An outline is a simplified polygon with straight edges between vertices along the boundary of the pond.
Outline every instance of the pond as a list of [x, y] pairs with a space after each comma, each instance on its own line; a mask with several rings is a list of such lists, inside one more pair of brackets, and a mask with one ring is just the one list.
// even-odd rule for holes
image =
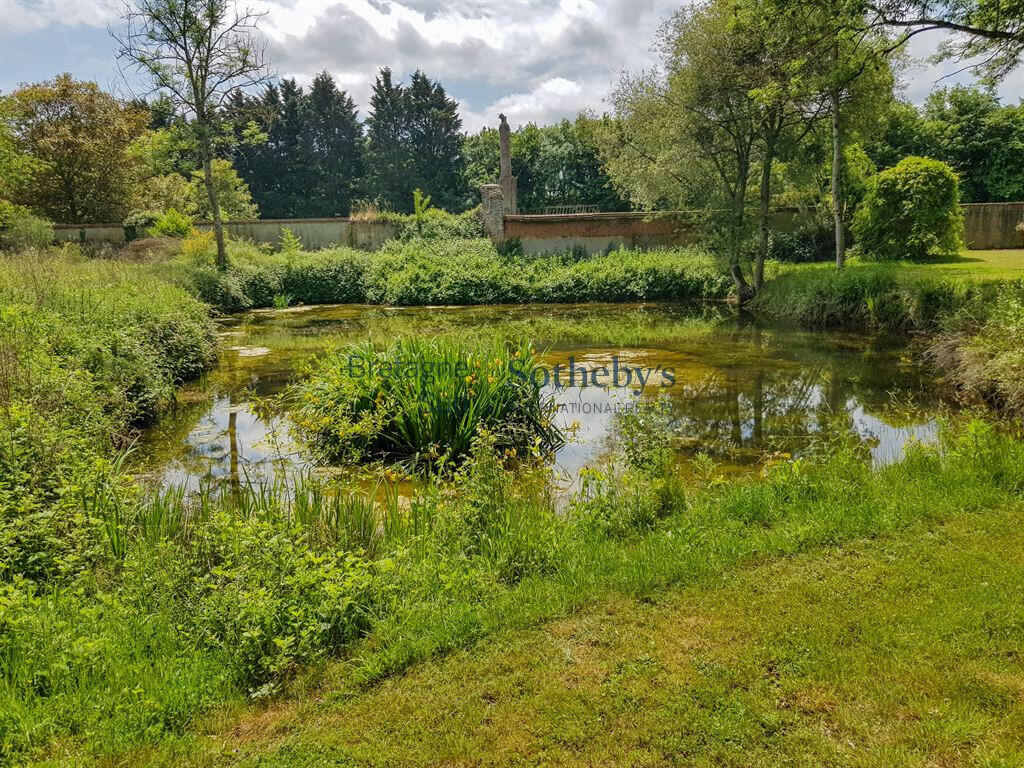
[[620, 414], [641, 398], [660, 401], [669, 418], [680, 456], [708, 453], [729, 471], [754, 471], [772, 451], [797, 455], [822, 435], [855, 435], [877, 465], [897, 460], [908, 440], [929, 440], [936, 430], [932, 416], [943, 404], [936, 380], [911, 359], [904, 339], [840, 332], [815, 332], [782, 327], [719, 308], [690, 308], [664, 304], [588, 304], [409, 308], [344, 305], [258, 311], [228, 318], [222, 322], [220, 363], [213, 372], [180, 392], [177, 410], [144, 435], [136, 452], [139, 473], [162, 484], [196, 487], [207, 481], [259, 482], [298, 472], [323, 471], [292, 437], [286, 412], [265, 408], [267, 398], [283, 391], [309, 356], [362, 339], [383, 340], [412, 335], [476, 338], [489, 334], [530, 339], [542, 353], [549, 381], [545, 389], [557, 398], [559, 425], [572, 429], [575, 437], [554, 456], [555, 476], [566, 490], [575, 486], [581, 468], [600, 460], [613, 443]]

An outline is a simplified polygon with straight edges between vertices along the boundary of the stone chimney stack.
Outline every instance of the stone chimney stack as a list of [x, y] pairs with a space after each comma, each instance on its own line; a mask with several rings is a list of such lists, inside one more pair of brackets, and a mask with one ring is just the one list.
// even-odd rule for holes
[[504, 214], [516, 214], [518, 210], [517, 203], [517, 178], [511, 174], [510, 129], [505, 114], [500, 114], [499, 136], [500, 156], [500, 174], [498, 183], [503, 192]]

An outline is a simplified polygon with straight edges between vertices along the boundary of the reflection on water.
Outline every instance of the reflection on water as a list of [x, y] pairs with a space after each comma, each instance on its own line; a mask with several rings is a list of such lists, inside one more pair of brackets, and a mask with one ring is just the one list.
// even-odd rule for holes
[[816, 435], [841, 431], [859, 436], [877, 465], [897, 459], [908, 439], [929, 440], [935, 432], [930, 414], [940, 405], [933, 381], [905, 355], [900, 342], [847, 333], [821, 333], [779, 328], [748, 318], [707, 316], [707, 310], [688, 310], [667, 305], [538, 305], [510, 307], [392, 308], [345, 306], [257, 312], [233, 318], [225, 324], [220, 366], [204, 380], [184, 390], [178, 412], [145, 435], [141, 446], [142, 470], [162, 482], [195, 485], [209, 478], [233, 482], [266, 479], [283, 470], [314, 470], [313, 462], [291, 438], [287, 416], [266, 416], [259, 399], [283, 390], [303, 360], [325, 350], [364, 339], [383, 340], [402, 335], [462, 334], [469, 339], [488, 332], [533, 339], [549, 367], [570, 362], [590, 370], [617, 364], [672, 372], [672, 385], [662, 376], [650, 376], [646, 386], [615, 387], [581, 386], [547, 387], [559, 404], [558, 421], [564, 428], [574, 424], [576, 437], [556, 454], [556, 469], [570, 487], [581, 469], [607, 451], [620, 410], [642, 399], [662, 398], [683, 455], [706, 451], [731, 468], [754, 467], [773, 450], [799, 454]]

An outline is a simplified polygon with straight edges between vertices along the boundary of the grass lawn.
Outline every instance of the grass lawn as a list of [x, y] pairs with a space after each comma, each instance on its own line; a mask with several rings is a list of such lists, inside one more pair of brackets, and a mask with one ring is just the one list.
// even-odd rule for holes
[[1002, 250], [965, 250], [958, 258], [927, 264], [910, 264], [906, 265], [918, 270], [930, 273], [941, 271], [949, 273], [968, 274], [982, 278], [1024, 279], [1024, 249], [1004, 249]]
[[921, 523], [895, 535], [777, 560], [730, 574], [714, 586], [668, 591], [654, 601], [619, 600], [537, 629], [499, 635], [470, 650], [420, 666], [363, 694], [317, 694], [304, 703], [284, 703], [226, 722], [182, 753], [160, 755], [164, 764], [264, 766], [389, 765], [468, 765], [921, 766], [1016, 766], [1024, 763], [1024, 669], [1019, 641], [1024, 620], [1024, 541], [1019, 534], [1024, 508], [1012, 504], [993, 511], [962, 514], [943, 523]]
[[[938, 261], [925, 263], [917, 262], [897, 262], [892, 264], [906, 271], [924, 275], [945, 274], [955, 276], [975, 277], [983, 279], [1024, 279], [1024, 249], [1003, 249], [1001, 250], [965, 250], [959, 256]], [[832, 262], [825, 262], [783, 267], [787, 269], [828, 268], [832, 266]], [[858, 262], [862, 265], [873, 265], [875, 262]]]

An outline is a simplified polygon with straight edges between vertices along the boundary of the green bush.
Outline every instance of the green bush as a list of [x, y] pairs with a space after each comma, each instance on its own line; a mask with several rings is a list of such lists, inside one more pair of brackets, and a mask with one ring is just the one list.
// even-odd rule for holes
[[731, 285], [710, 256], [696, 249], [637, 251], [623, 249], [591, 257], [573, 258], [561, 255], [535, 257], [501, 256], [488, 239], [468, 240], [415, 238], [403, 241], [389, 240], [380, 250], [370, 253], [345, 247], [313, 252], [293, 251], [269, 254], [249, 244], [230, 242], [228, 270], [218, 270], [211, 264], [182, 260], [175, 266], [183, 283], [221, 313], [259, 307], [272, 307], [274, 295], [288, 295], [296, 304], [363, 303], [406, 305], [598, 301], [715, 301], [727, 297]]
[[148, 234], [161, 217], [161, 212], [153, 210], [133, 210], [125, 218], [123, 222], [126, 238], [129, 241], [134, 240], [146, 234]]
[[44, 248], [54, 242], [54, 232], [52, 223], [41, 217], [33, 215], [27, 208], [0, 199], [0, 250], [19, 250], [29, 248]]
[[171, 208], [158, 217], [149, 231], [150, 236], [184, 237], [192, 231], [193, 225], [192, 218]]
[[904, 275], [897, 265], [860, 265], [839, 270], [823, 268], [791, 270], [768, 282], [749, 305], [752, 310], [777, 318], [812, 327], [879, 329], [900, 332], [932, 332], [947, 329], [958, 314], [984, 316], [998, 292], [998, 284], [948, 276]]
[[98, 523], [87, 514], [91, 507], [123, 502], [124, 493], [116, 466], [117, 447], [125, 444], [137, 426], [148, 422], [174, 402], [174, 386], [195, 377], [213, 364], [217, 340], [205, 307], [187, 294], [138, 266], [25, 256], [0, 261], [0, 395], [0, 514], [4, 519], [0, 536], [0, 579], [19, 575], [35, 579], [60, 578], [80, 571], [94, 554]]
[[1024, 415], [1024, 293], [1024, 289], [1005, 287], [994, 301], [986, 317], [980, 318], [977, 313], [966, 315], [967, 327], [938, 335], [931, 340], [929, 354], [938, 369], [965, 395], [1018, 418]]
[[425, 341], [413, 338], [379, 349], [368, 343], [353, 346], [310, 364], [304, 379], [292, 392], [294, 422], [310, 445], [328, 461], [358, 461], [378, 459], [409, 462], [437, 469], [465, 459], [480, 430], [496, 433], [495, 449], [523, 458], [550, 451], [563, 443], [565, 438], [553, 424], [554, 401], [541, 393], [541, 385], [534, 377], [535, 352], [525, 343], [508, 350], [502, 342], [465, 346], [447, 340]]
[[784, 263], [805, 263], [831, 260], [834, 256], [834, 233], [832, 229], [819, 223], [803, 226], [792, 232], [772, 232], [767, 258]]
[[483, 225], [478, 208], [458, 214], [452, 214], [440, 209], [429, 207], [429, 196], [426, 205], [413, 214], [400, 214], [388, 212], [376, 212], [365, 218], [387, 222], [395, 227], [394, 239], [404, 241], [421, 238], [431, 240], [472, 239], [484, 237]]
[[958, 253], [962, 248], [963, 216], [959, 204], [958, 178], [952, 168], [940, 161], [919, 157], [906, 157], [895, 166], [881, 172], [870, 180], [868, 192], [854, 216], [852, 231], [865, 258], [886, 261], [905, 259], [918, 260]]

